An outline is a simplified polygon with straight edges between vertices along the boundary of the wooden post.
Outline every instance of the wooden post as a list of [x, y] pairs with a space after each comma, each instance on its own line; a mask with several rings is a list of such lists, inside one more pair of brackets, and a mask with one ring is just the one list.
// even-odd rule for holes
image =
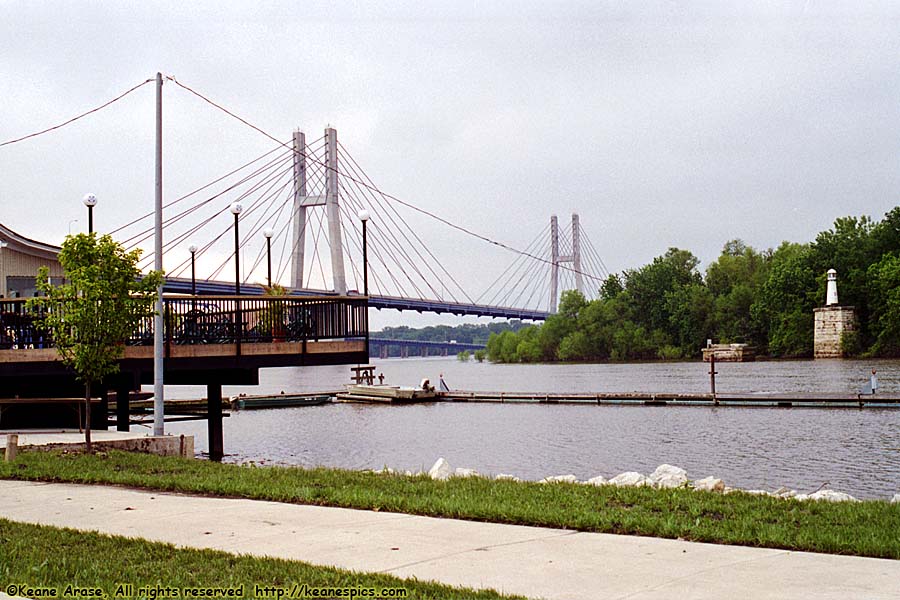
[[18, 434], [7, 434], [6, 438], [6, 442], [5, 458], [6, 462], [14, 462], [17, 456], [18, 444]]
[[207, 391], [208, 405], [207, 409], [208, 425], [209, 458], [212, 461], [220, 462], [223, 457], [223, 427], [222, 404], [222, 385], [218, 384], [207, 384]]
[[710, 369], [709, 373], [710, 377], [711, 394], [713, 395], [714, 405], [717, 406], [718, 404], [718, 400], [716, 396], [715, 374], [716, 376], [717, 372], [715, 369], [715, 353], [711, 351], [710, 356]]

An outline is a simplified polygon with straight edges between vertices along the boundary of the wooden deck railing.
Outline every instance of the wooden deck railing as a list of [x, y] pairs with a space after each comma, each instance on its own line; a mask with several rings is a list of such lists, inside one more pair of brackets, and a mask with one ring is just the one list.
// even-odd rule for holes
[[[164, 297], [163, 310], [166, 343], [180, 345], [205, 344], [246, 344], [255, 343], [311, 341], [368, 337], [367, 298], [328, 297], [192, 296]], [[0, 350], [54, 348], [51, 335], [39, 326], [39, 319], [26, 308], [26, 299], [0, 299]], [[143, 319], [126, 343], [132, 346], [149, 346], [153, 344], [153, 317]]]

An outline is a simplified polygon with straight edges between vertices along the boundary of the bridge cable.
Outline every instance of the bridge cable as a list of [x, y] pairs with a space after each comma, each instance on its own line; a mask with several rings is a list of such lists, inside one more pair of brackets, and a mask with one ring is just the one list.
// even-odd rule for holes
[[[470, 303], [475, 303], [465, 290], [443, 265], [439, 259], [435, 256], [417, 233], [407, 225], [393, 205], [389, 203], [386, 203], [401, 222], [403, 222], [415, 238], [444, 273], [456, 286]], [[355, 159], [343, 146], [339, 140], [338, 145], [342, 151], [342, 155], [349, 159], [350, 163], [350, 167], [355, 175], [366, 178], [374, 189], [374, 182], [363, 171]], [[370, 187], [363, 187], [374, 197], [376, 197]], [[432, 270], [435, 276], [439, 278], [441, 277]]]
[[[280, 184], [278, 188], [272, 191], [272, 188], [280, 182], [280, 179], [273, 182], [270, 187], [266, 191], [267, 196], [262, 200], [256, 200], [238, 216], [238, 221], [244, 220], [246, 222], [250, 215], [257, 211], [262, 207], [272, 202], [283, 193], [285, 189], [293, 183], [291, 178], [287, 178], [288, 180]], [[230, 257], [226, 258], [224, 262], [213, 272], [210, 278], [218, 277], [217, 276], [233, 258], [233, 252]], [[245, 235], [238, 243], [238, 249], [242, 249], [248, 244], [250, 240], [249, 236]], [[225, 233], [232, 231], [234, 226], [232, 221], [226, 229]]]
[[[500, 282], [494, 294], [488, 302], [489, 305], [500, 305], [507, 301], [515, 287], [514, 281], [518, 276], [520, 280], [522, 271], [528, 270], [532, 264], [541, 264], [530, 261], [525, 257], [520, 254], [513, 263], [515, 266], [503, 280], [497, 280]], [[548, 244], [550, 236], [550, 230], [547, 226], [529, 245], [526, 251], [536, 252], [536, 249]]]
[[[228, 204], [214, 213], [204, 220], [178, 235], [168, 240], [164, 245], [164, 253], [173, 247], [182, 243], [219, 216], [227, 213], [229, 206]], [[282, 169], [282, 172], [275, 171], [254, 184], [251, 188], [243, 192], [236, 200], [242, 200], [254, 192], [268, 184], [269, 184], [269, 191], [279, 180], [283, 178], [289, 173], [289, 169]], [[189, 263], [190, 259], [188, 258], [177, 267], [176, 270], [184, 267]], [[150, 252], [141, 261], [148, 261], [150, 257], [154, 256], [155, 252]], [[205, 245], [200, 252], [201, 256], [209, 248]], [[211, 200], [203, 201], [202, 205], [208, 204]], [[179, 220], [184, 217], [179, 216], [174, 219]], [[172, 225], [174, 221], [170, 220], [169, 225]]]
[[[425, 215], [463, 233], [481, 240], [487, 243], [518, 254], [524, 254], [523, 252], [503, 242], [498, 241], [478, 233], [463, 226], [455, 224], [440, 216], [427, 210], [418, 207], [395, 196], [381, 190], [376, 186], [351, 177], [358, 184], [371, 189], [384, 197]], [[293, 150], [288, 144], [282, 142], [267, 132], [211, 100], [207, 97], [179, 81], [172, 76], [167, 76], [167, 79], [213, 106], [268, 138]], [[549, 259], [527, 254], [531, 258], [540, 262], [549, 263]], [[574, 271], [574, 269], [565, 265], [558, 265], [561, 270]], [[581, 273], [594, 279], [595, 277], [589, 274]], [[351, 178], [345, 174], [344, 178]]]
[[[279, 146], [271, 150], [247, 163], [192, 191], [164, 205], [164, 210], [173, 206], [215, 184], [248, 167], [269, 155], [280, 150], [286, 155], [293, 153], [284, 152], [283, 148]], [[109, 235], [113, 235], [143, 220], [151, 217], [155, 215], [155, 211], [151, 211], [111, 231]]]
[[[224, 195], [268, 170], [273, 170], [281, 167], [290, 160], [290, 155], [284, 155], [274, 159], [220, 192], [181, 212], [166, 219], [163, 224], [164, 229], [214, 201]], [[153, 236], [153, 228], [148, 228], [122, 241], [126, 248], [132, 248], [149, 239]], [[256, 189], [261, 184], [257, 183], [237, 199], [239, 200]], [[271, 177], [271, 173], [265, 177]]]
[[[422, 279], [429, 288], [434, 296], [439, 297], [440, 293], [430, 283], [427, 276], [419, 270], [416, 264], [402, 243], [394, 238], [397, 234], [402, 235], [408, 247], [412, 247], [414, 252], [418, 254], [419, 258], [432, 273], [434, 277], [440, 280], [440, 276], [434, 271], [422, 255], [416, 251], [416, 246], [405, 233], [404, 227], [398, 225], [389, 213], [384, 213], [386, 218], [373, 220], [371, 224], [373, 231], [377, 236], [382, 224], [394, 225], [395, 231], [390, 232], [394, 235], [386, 235], [384, 241], [393, 244], [394, 250], [390, 253], [399, 269], [404, 270], [396, 257], [401, 255]], [[340, 186], [345, 192], [345, 196], [358, 207], [362, 208], [366, 205], [341, 181]], [[378, 216], [382, 215], [380, 205], [370, 205], [370, 209]], [[415, 284], [410, 280], [421, 297], [425, 297]], [[401, 220], [400, 225], [406, 226]]]
[[[394, 270], [389, 267], [388, 262], [383, 256], [391, 256], [391, 248], [387, 247], [387, 242], [378, 235], [380, 227], [372, 227], [374, 235], [369, 236], [369, 245], [373, 254], [380, 262], [393, 281], [399, 297], [403, 297], [403, 287], [394, 275]], [[423, 294], [407, 271], [395, 259], [393, 263], [397, 268], [406, 278], [412, 286], [415, 292], [422, 296]]]
[[[379, 236], [378, 233], [382, 231], [381, 223], [371, 222], [371, 228], [374, 234], [372, 237], [373, 241], [378, 240], [385, 248], [389, 250], [388, 255], [394, 259], [394, 263], [406, 277], [414, 288], [419, 297], [423, 298], [424, 294], [400, 262], [396, 258], [397, 255], [404, 256], [412, 268], [431, 290], [436, 297], [440, 295], [429, 282], [427, 277], [420, 271], [403, 247], [390, 235]], [[351, 197], [357, 206], [361, 207], [364, 205], [339, 182], [340, 189], [344, 189], [347, 196]], [[389, 244], [393, 248], [388, 248]], [[402, 296], [402, 290], [400, 292]]]
[[126, 91], [110, 100], [98, 106], [58, 124], [42, 130], [0, 143], [0, 147], [7, 146], [57, 130], [74, 122], [84, 117], [99, 111], [120, 100], [145, 85], [156, 80], [155, 76], [146, 80], [132, 87]]
[[[517, 255], [514, 260], [509, 263], [504, 271], [475, 299], [475, 303], [480, 302], [496, 285], [498, 290], [503, 289], [503, 286], [499, 284], [504, 281], [504, 277], [511, 271], [515, 273], [514, 269], [519, 262], [526, 260], [524, 255]], [[526, 247], [526, 252], [531, 251], [538, 246], [539, 242], [550, 234], [546, 226]], [[491, 304], [496, 295], [487, 304]]]

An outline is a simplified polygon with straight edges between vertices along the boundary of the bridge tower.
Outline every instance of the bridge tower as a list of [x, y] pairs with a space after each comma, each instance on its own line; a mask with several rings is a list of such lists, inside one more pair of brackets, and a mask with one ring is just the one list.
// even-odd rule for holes
[[306, 210], [310, 207], [324, 206], [328, 223], [328, 240], [330, 248], [333, 283], [334, 291], [342, 295], [346, 294], [347, 290], [344, 266], [340, 217], [339, 198], [337, 144], [337, 134], [335, 128], [325, 128], [325, 194], [309, 196], [307, 192], [307, 150], [304, 132], [295, 131], [293, 135], [294, 163], [294, 193], [292, 219], [291, 288], [303, 288], [303, 277], [305, 253], [305, 232], [307, 220]]
[[551, 215], [551, 271], [550, 294], [550, 313], [556, 313], [558, 306], [559, 278], [559, 263], [572, 263], [575, 274], [575, 284], [578, 291], [583, 293], [583, 280], [581, 268], [581, 259], [579, 214], [572, 213], [572, 253], [568, 255], [559, 255], [559, 238], [558, 221], [556, 215]]

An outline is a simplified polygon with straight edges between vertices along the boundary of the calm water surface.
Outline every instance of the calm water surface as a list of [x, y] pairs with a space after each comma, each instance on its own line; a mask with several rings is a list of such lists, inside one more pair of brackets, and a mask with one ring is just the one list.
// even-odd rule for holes
[[[581, 479], [633, 470], [647, 473], [663, 462], [685, 467], [691, 479], [714, 475], [737, 487], [770, 490], [785, 486], [809, 493], [823, 485], [861, 497], [888, 497], [900, 491], [900, 409], [805, 409], [681, 407], [460, 404], [437, 403], [405, 406], [341, 404], [287, 409], [235, 412], [223, 422], [227, 460], [353, 468], [428, 469], [437, 458], [443, 456], [454, 466], [472, 467], [485, 474], [510, 473], [530, 480], [572, 472]], [[461, 363], [454, 358], [374, 360], [389, 384], [416, 385], [424, 377], [435, 383], [442, 372], [450, 387], [470, 390], [572, 392], [632, 391], [701, 392], [709, 390], [708, 366], [699, 362], [583, 365], [505, 365]], [[717, 390], [721, 392], [770, 391], [857, 391], [866, 383], [872, 368], [878, 369], [880, 392], [900, 392], [900, 361], [785, 361], [718, 364]], [[263, 370], [260, 387], [227, 387], [225, 394], [335, 390], [350, 379], [348, 366]], [[197, 451], [206, 451], [206, 422], [166, 424], [168, 432], [195, 434]], [[202, 397], [204, 387], [167, 387], [169, 397]]]

